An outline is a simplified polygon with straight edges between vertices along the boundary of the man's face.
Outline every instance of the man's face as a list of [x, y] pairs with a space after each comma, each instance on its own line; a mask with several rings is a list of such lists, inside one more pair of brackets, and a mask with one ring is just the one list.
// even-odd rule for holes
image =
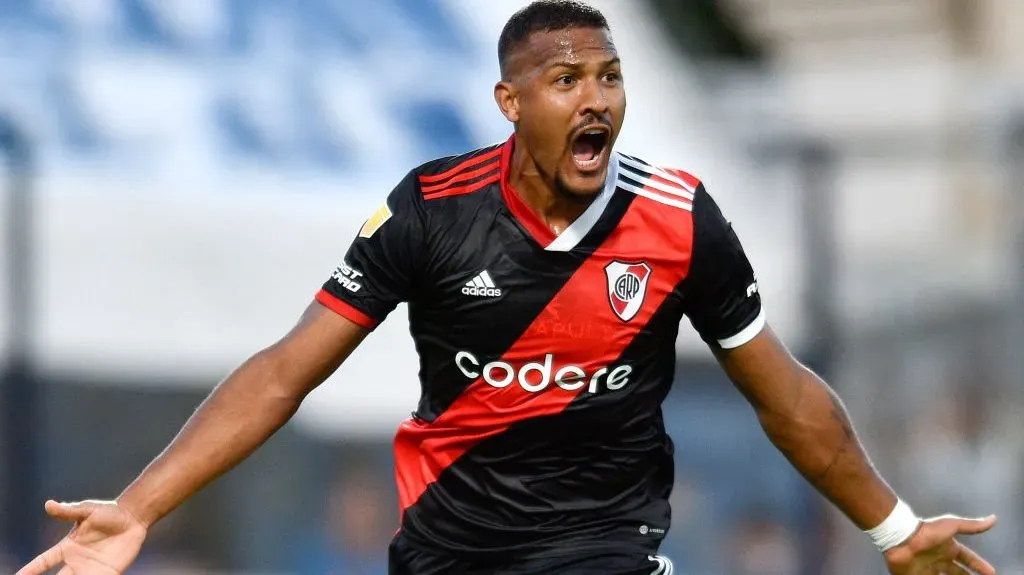
[[508, 107], [503, 106], [506, 116], [516, 124], [518, 133], [525, 143], [542, 177], [552, 183], [556, 192], [572, 199], [586, 199], [600, 192], [606, 179], [611, 149], [624, 121], [626, 102], [619, 60], [608, 31], [601, 28], [572, 28], [563, 30], [534, 33], [510, 60], [509, 79], [511, 97]]

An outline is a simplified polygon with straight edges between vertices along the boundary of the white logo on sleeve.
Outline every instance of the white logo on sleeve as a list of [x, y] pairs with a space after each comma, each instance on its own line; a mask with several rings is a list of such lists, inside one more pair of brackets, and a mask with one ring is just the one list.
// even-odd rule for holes
[[644, 524], [639, 527], [639, 533], [642, 535], [654, 534], [655, 535], [663, 535], [667, 532], [664, 529], [655, 527], [650, 527]]
[[344, 261], [335, 271], [331, 277], [340, 284], [345, 289], [353, 293], [357, 292], [363, 287], [360, 279], [364, 274], [348, 265]]
[[747, 287], [746, 292], [746, 297], [750, 297], [757, 293], [759, 288], [758, 287], [758, 283], [755, 281]]
[[500, 297], [503, 291], [497, 287], [486, 270], [478, 274], [471, 280], [465, 284], [461, 291], [466, 295], [481, 297]]

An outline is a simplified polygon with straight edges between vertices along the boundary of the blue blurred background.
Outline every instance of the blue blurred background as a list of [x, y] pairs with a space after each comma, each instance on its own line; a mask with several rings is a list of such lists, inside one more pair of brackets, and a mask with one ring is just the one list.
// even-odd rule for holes
[[[3, 146], [0, 344], [7, 358], [0, 402], [0, 572], [9, 572], [66, 531], [42, 516], [43, 499], [112, 498], [168, 442], [200, 400], [227, 371], [287, 330], [340, 259], [359, 225], [407, 170], [427, 159], [501, 141], [511, 132], [492, 100], [498, 33], [522, 2], [510, 0], [292, 0], [0, 0], [0, 142]], [[1024, 573], [1021, 541], [1024, 482], [1024, 296], [1024, 6], [1016, 0], [822, 0], [601, 0], [623, 59], [630, 108], [618, 149], [699, 175], [733, 221], [757, 270], [769, 320], [798, 355], [826, 376], [842, 395], [877, 466], [920, 513], [1000, 514], [1000, 528], [976, 543], [1006, 573]], [[389, 440], [417, 400], [416, 361], [401, 307], [263, 450], [157, 526], [134, 573], [385, 574], [385, 547], [398, 522]], [[688, 328], [678, 341], [679, 380], [664, 409], [678, 449], [674, 524], [663, 549], [684, 573], [752, 575], [881, 573], [882, 564], [867, 540], [802, 481], [764, 438], [751, 412]]]

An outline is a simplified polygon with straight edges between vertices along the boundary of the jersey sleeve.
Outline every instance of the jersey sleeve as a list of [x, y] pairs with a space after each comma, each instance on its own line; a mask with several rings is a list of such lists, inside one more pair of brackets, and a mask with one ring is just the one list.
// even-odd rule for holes
[[342, 261], [316, 295], [317, 301], [346, 318], [368, 329], [374, 329], [400, 303], [412, 299], [425, 244], [425, 218], [415, 173], [410, 173], [389, 195], [384, 203], [367, 219], [349, 247]]
[[752, 267], [732, 226], [725, 218], [717, 205], [701, 183], [696, 189], [693, 206], [693, 249], [689, 272], [683, 288], [687, 314], [692, 324], [703, 340], [710, 345], [726, 349], [736, 348], [750, 341], [764, 328], [765, 321], [756, 279]]

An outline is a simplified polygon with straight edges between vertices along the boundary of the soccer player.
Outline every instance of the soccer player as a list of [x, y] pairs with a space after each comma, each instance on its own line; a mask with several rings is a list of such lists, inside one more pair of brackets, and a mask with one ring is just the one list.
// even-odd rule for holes
[[114, 501], [46, 502], [48, 514], [76, 524], [69, 535], [18, 573], [36, 575], [61, 564], [77, 575], [123, 574], [139, 552], [150, 526], [255, 450], [293, 415], [304, 397], [327, 377], [400, 302], [408, 302], [411, 330], [420, 358], [421, 398], [413, 417], [401, 424], [394, 443], [401, 524], [389, 548], [390, 573], [397, 575], [529, 573], [643, 575], [672, 573], [670, 561], [656, 554], [670, 523], [669, 495], [673, 482], [672, 444], [664, 428], [661, 405], [673, 381], [677, 328], [685, 315], [753, 407], [766, 434], [803, 476], [874, 540], [894, 574], [995, 574], [994, 568], [956, 539], [990, 529], [996, 519], [920, 518], [887, 486], [864, 454], [841, 402], [825, 383], [795, 360], [766, 324], [755, 277], [737, 237], [699, 179], [681, 170], [656, 166], [613, 149], [626, 109], [622, 67], [603, 14], [576, 1], [550, 0], [533, 3], [510, 18], [498, 44], [501, 75], [493, 96], [515, 133], [502, 144], [428, 162], [411, 170], [364, 225], [341, 263], [292, 330], [275, 344], [251, 357], [214, 390], [167, 449]]

